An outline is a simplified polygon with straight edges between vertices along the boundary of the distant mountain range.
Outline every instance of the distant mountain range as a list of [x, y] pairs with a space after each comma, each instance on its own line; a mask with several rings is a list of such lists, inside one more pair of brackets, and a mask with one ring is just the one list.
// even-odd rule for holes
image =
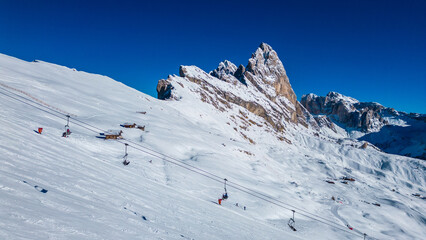
[[[330, 92], [324, 97], [313, 94], [303, 95], [301, 101], [302, 105], [310, 112], [321, 126], [326, 127], [336, 131], [336, 125], [344, 128], [349, 136], [370, 142], [386, 152], [396, 154], [424, 159], [426, 159], [426, 115], [422, 114], [401, 112], [394, 109], [385, 107], [378, 103], [372, 102], [360, 102], [353, 98], [334, 92]], [[327, 125], [321, 124], [325, 116]]]

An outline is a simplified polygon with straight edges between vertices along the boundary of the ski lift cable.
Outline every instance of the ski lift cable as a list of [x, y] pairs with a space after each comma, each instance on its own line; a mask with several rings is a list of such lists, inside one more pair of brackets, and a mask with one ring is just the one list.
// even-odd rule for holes
[[[218, 182], [222, 182], [223, 178], [211, 173], [176, 159], [151, 149], [147, 149], [153, 152], [157, 153], [164, 157], [178, 161], [183, 164], [177, 163], [163, 159], [169, 162], [193, 172], [197, 173]], [[278, 200], [266, 195], [250, 189], [234, 182], [228, 181], [230, 183], [228, 185], [236, 189], [263, 200], [288, 210], [292, 211], [293, 209], [283, 206], [272, 201], [276, 201], [285, 204], [283, 201]], [[319, 220], [308, 215], [309, 214], [317, 217], [322, 218], [306, 211], [300, 210], [307, 213], [305, 214], [299, 212], [299, 214], [306, 217], [338, 229], [359, 236], [354, 232], [350, 232], [346, 229], [342, 228], [334, 222], [327, 220], [327, 222]], [[70, 116], [56, 110], [43, 105], [32, 100], [19, 95], [0, 87], [2, 89], [18, 96], [26, 100], [37, 104], [52, 111], [56, 112], [61, 115]], [[44, 112], [63, 119], [62, 117], [23, 101], [7, 94], [0, 92], [2, 94], [23, 103], [40, 110]], [[71, 119], [80, 123], [73, 122], [77, 125], [83, 128], [93, 132], [98, 132], [83, 125], [86, 125], [92, 128], [104, 131], [104, 130], [83, 122], [74, 118]], [[152, 156], [159, 158], [162, 158], [142, 149], [137, 148], [133, 146], [129, 145], [129, 146]], [[146, 147], [140, 145], [129, 140], [124, 141], [130, 142], [146, 149]], [[299, 210], [299, 209], [293, 206], [286, 204], [289, 206]], [[195, 171], [200, 170], [201, 172]], [[221, 180], [215, 179], [220, 178]], [[120, 142], [124, 140], [119, 140]], [[257, 194], [262, 196], [255, 195]], [[251, 193], [254, 192], [255, 194]]]
[[[246, 189], [269, 199], [279, 202], [297, 210], [303, 212], [305, 212], [323, 220], [328, 221], [329, 220], [315, 214], [311, 213], [292, 205], [286, 203], [280, 200], [259, 192], [248, 188], [232, 181], [228, 181], [228, 185], [233, 187], [237, 186]], [[215, 177], [222, 180], [222, 177], [206, 171], [197, 167], [196, 167], [177, 159], [156, 151], [145, 147], [139, 144], [129, 140], [124, 140], [126, 141], [147, 149], [164, 157], [178, 161], [185, 165], [203, 172], [204, 173]], [[69, 123], [70, 116], [56, 110], [34, 101], [26, 98], [10, 91], [1, 87], [0, 88], [18, 96], [34, 103], [50, 110], [56, 112], [61, 115], [65, 115]], [[82, 124], [89, 126], [92, 128], [105, 132], [105, 130], [99, 128], [74, 118], [71, 119], [80, 123], [73, 123], [81, 127], [93, 132], [98, 132], [85, 126], [81, 125]], [[29, 104], [22, 101], [11, 96], [8, 96], [14, 99], [34, 107], [42, 111], [53, 115], [58, 117], [60, 116], [55, 115], [40, 108]], [[146, 153], [154, 156], [155, 155], [145, 152]], [[159, 157], [158, 155], [154, 157]], [[226, 185], [225, 190], [226, 192]]]
[[[70, 116], [70, 122], [81, 127], [93, 132], [98, 133], [98, 131], [89, 128], [89, 127], [105, 132], [107, 132], [104, 130], [78, 120], [74, 118], [69, 115], [63, 113], [44, 105], [32, 100], [10, 91], [1, 87], [0, 88], [17, 96], [31, 102], [47, 109], [50, 111], [56, 112], [58, 114], [54, 114], [46, 110], [23, 101], [14, 97], [1, 92], [2, 94], [12, 98], [18, 101], [36, 108], [42, 111], [62, 119], [68, 119], [68, 116]], [[90, 127], [83, 126], [86, 125]], [[59, 114], [60, 116], [56, 115]]]
[[[61, 119], [66, 119], [64, 118], [63, 117], [64, 113], [60, 113], [61, 115], [56, 114], [48, 111], [48, 110], [43, 109], [37, 106], [35, 106], [31, 104], [14, 97], [9, 95], [2, 92], [0, 92], [0, 94], [2, 94], [15, 100], [30, 106], [35, 108], [46, 113]], [[95, 132], [97, 132], [81, 124], [74, 122], [74, 124], [79, 126], [90, 131]]]
[[[279, 202], [288, 206], [301, 212], [306, 212], [304, 213], [310, 214], [325, 221], [331, 221], [327, 219], [312, 213], [307, 212], [307, 211], [292, 205], [284, 202], [280, 200], [254, 190], [248, 188], [237, 183], [228, 180], [228, 186], [231, 186], [235, 188], [237, 186], [246, 189], [262, 196]], [[183, 164], [198, 170], [215, 177], [219, 179], [223, 179], [222, 177], [206, 171], [197, 167], [191, 165], [180, 160], [166, 155], [145, 147], [138, 143], [126, 139], [125, 141], [129, 142], [133, 144], [149, 150], [154, 152], [164, 157], [166, 157], [173, 160], [181, 162]]]
[[[208, 175], [217, 176], [215, 175], [203, 170], [202, 171], [209, 174], [209, 175], [196, 171], [190, 167], [200, 170], [202, 170], [189, 164], [183, 163], [188, 166], [186, 166], [164, 159], [162, 159], [193, 172], [200, 174], [213, 180], [218, 182], [222, 181]], [[250, 192], [252, 190], [245, 187], [241, 188], [237, 186], [232, 186], [236, 189], [258, 198], [288, 210], [292, 210], [292, 209], [281, 205], [263, 197], [258, 196]], [[18, 101], [38, 109], [42, 111], [57, 117], [62, 119], [62, 117], [45, 110], [33, 105], [11, 96], [6, 94], [2, 93], [4, 95], [12, 98]], [[304, 216], [323, 223], [328, 225], [339, 229], [349, 233], [355, 234], [354, 232], [350, 232], [345, 229], [330, 224], [319, 220], [312, 217], [306, 214], [299, 214]], [[73, 123], [92, 132], [98, 132], [94, 130], [87, 127], [83, 125], [84, 124], [97, 129], [103, 130], [85, 123], [79, 120], [82, 124]], [[160, 157], [141, 149], [135, 148], [134, 146], [128, 145], [130, 146], [152, 156], [160, 158]], [[43, 105], [40, 105], [50, 110], [57, 111], [49, 108]], [[176, 159], [166, 156], [168, 155], [160, 154], [166, 157], [176, 160]], [[27, 100], [31, 101], [33, 100], [27, 99], [25, 97], [19, 96]], [[65, 115], [65, 114], [58, 112], [60, 115]], [[260, 193], [253, 191], [259, 195]], [[329, 221], [335, 225], [336, 223]], [[216, 177], [222, 179], [222, 178], [218, 176]], [[132, 142], [127, 140], [125, 141]], [[272, 199], [276, 201], [276, 199]], [[312, 213], [307, 213], [310, 214]]]
[[[362, 236], [354, 232], [348, 230], [342, 226], [337, 224], [333, 222], [329, 223], [325, 221], [320, 220], [309, 215], [310, 213], [307, 214], [303, 213], [298, 213], [301, 215], [308, 218], [322, 223], [335, 228], [357, 236]], [[233, 186], [233, 188], [250, 195], [280, 207], [290, 211], [293, 211], [293, 209], [285, 206], [279, 203], [274, 202], [274, 201], [261, 196], [259, 196], [249, 191], [239, 187]], [[193, 172], [200, 174], [218, 182], [223, 182], [215, 178], [213, 178], [205, 174], [199, 172], [187, 167], [177, 163], [166, 159], [162, 159], [170, 163], [177, 165], [186, 169]], [[149, 154], [144, 150], [131, 145], [128, 145], [131, 147], [135, 149], [143, 152]]]
[[[247, 188], [240, 185], [243, 189], [237, 186], [232, 186], [236, 189], [258, 198], [266, 201], [272, 204], [279, 206], [288, 210], [293, 210], [284, 206], [283, 206], [263, 197], [258, 196], [250, 192], [251, 191], [263, 195], [263, 194], [257, 192]], [[193, 172], [200, 174], [211, 179], [215, 181], [222, 182], [208, 175], [217, 176], [215, 175], [203, 170], [201, 171], [208, 173], [209, 175], [201, 173], [189, 168], [191, 167], [199, 170], [199, 169], [188, 164], [184, 163], [186, 166], [181, 165], [171, 161], [168, 161], [169, 162]], [[57, 117], [62, 119], [62, 117], [45, 110], [33, 105], [11, 96], [6, 94], [2, 93], [4, 95], [12, 98], [18, 101], [38, 109], [42, 111]], [[306, 217], [323, 223], [327, 225], [331, 226], [349, 233], [355, 234], [354, 232], [350, 232], [347, 230], [342, 228], [338, 225], [332, 225], [326, 222], [313, 218], [306, 214], [299, 214]], [[81, 124], [73, 122], [77, 125], [90, 131], [98, 132], [85, 126]], [[162, 158], [153, 154], [139, 148], [138, 150], [155, 157]], [[25, 97], [19, 96], [27, 100], [31, 101], [33, 100], [27, 99]], [[56, 111], [43, 105], [42, 106], [54, 111]], [[102, 130], [96, 127], [85, 124], [97, 129]], [[175, 159], [167, 156], [163, 154], [162, 155], [175, 160]], [[65, 114], [58, 112], [61, 115], [65, 115]], [[333, 224], [337, 224], [336, 223], [329, 221]], [[272, 200], [277, 201], [276, 198]], [[84, 122], [78, 121], [84, 124]], [[308, 212], [308, 214], [314, 215], [312, 214]], [[132, 141], [126, 140], [130, 142]], [[130, 146], [134, 148], [136, 147]], [[216, 176], [219, 178], [221, 177]]]
[[[144, 148], [149, 149], [149, 150], [162, 156], [162, 157], [166, 157], [172, 159], [176, 161], [180, 161], [182, 164], [187, 165], [205, 173], [215, 177], [219, 179], [223, 179], [223, 178], [219, 176], [206, 171], [197, 167], [191, 165], [175, 158], [171, 157], [159, 152], [145, 147], [139, 144], [129, 140], [126, 140], [126, 141]], [[68, 116], [70, 116], [63, 113], [32, 100], [18, 94], [12, 92], [8, 90], [1, 87], [0, 88], [1, 89], [2, 89], [17, 96], [40, 106], [48, 109], [57, 113], [61, 115]], [[102, 132], [106, 132], [105, 130], [92, 125], [84, 122], [73, 117], [70, 117], [72, 122], [77, 125], [76, 122], [86, 125], [92, 128], [94, 128], [90, 129], [84, 126], [78, 125], [86, 129], [97, 133], [97, 131], [93, 130], [94, 129], [95, 129]], [[46, 111], [41, 109], [37, 107], [39, 109], [43, 111]]]
[[[236, 189], [245, 193], [273, 204], [288, 210], [293, 211], [293, 206], [289, 206], [290, 205], [283, 202], [273, 198], [271, 199], [267, 199], [272, 197], [270, 197], [264, 194], [262, 194], [252, 190], [245, 187], [241, 187], [234, 184], [230, 184], [228, 179], [225, 183], [228, 182], [227, 186], [230, 186]], [[311, 219], [315, 220], [344, 231], [359, 236], [359, 235], [353, 232], [348, 231], [345, 227], [329, 220], [325, 219], [325, 221], [320, 220], [316, 218], [312, 217], [313, 216], [318, 217], [313, 214], [306, 211], [302, 211], [302, 213], [298, 212], [301, 215]], [[161, 158], [162, 159], [168, 162], [185, 168], [193, 172], [195, 172], [204, 176], [208, 175], [201, 173], [182, 165], [175, 162], [173, 162], [169, 160]], [[128, 145], [131, 147], [150, 155], [159, 158], [161, 157], [151, 154], [144, 149], [139, 148], [131, 145]], [[212, 177], [208, 176], [208, 177], [213, 180], [217, 181], [218, 182], [222, 182], [223, 180], [222, 181]], [[128, 140], [119, 140], [122, 141], [130, 141]], [[287, 205], [287, 206], [284, 206], [284, 204]], [[278, 203], [275, 202], [280, 202]]]
[[[42, 104], [38, 102], [13, 92], [2, 87], [0, 87], [0, 89], [1, 89], [16, 96], [31, 102], [42, 107], [50, 110], [51, 111], [55, 112], [60, 115], [65, 117], [66, 118], [62, 118], [67, 120], [67, 125], [69, 125], [70, 119], [81, 123], [93, 128], [102, 131], [106, 131], [94, 126], [79, 120], [74, 117], [70, 116], [70, 114], [66, 114], [59, 111], [48, 106]], [[97, 131], [91, 130], [89, 130], [95, 132]], [[37, 107], [37, 108], [41, 110], [41, 109]], [[43, 109], [42, 111], [44, 111]], [[75, 122], [74, 123], [75, 125]]]
[[[333, 222], [325, 218], [309, 212], [300, 208], [284, 202], [280, 200], [259, 192], [246, 187], [234, 182], [227, 180], [229, 186], [236, 188], [236, 186], [246, 189], [269, 199], [279, 202], [299, 211], [299, 212], [303, 212], [307, 214], [310, 214], [325, 221]], [[223, 179], [222, 177], [206, 171], [197, 167], [196, 167], [177, 159], [158, 152], [151, 149], [145, 147], [140, 144], [126, 139], [125, 141], [129, 142], [135, 145], [139, 146], [143, 148], [149, 149], [149, 150], [159, 154], [164, 157], [166, 157], [173, 160], [181, 162], [181, 163], [198, 170], [215, 177], [218, 179]], [[225, 186], [226, 188], [226, 183]]]
[[[145, 150], [134, 146], [129, 144], [128, 146], [135, 149], [147, 154], [158, 158], [173, 164], [179, 166], [188, 170], [199, 174], [209, 178], [217, 182], [221, 183], [223, 182], [206, 174], [202, 173], [199, 172], [186, 166], [174, 161], [170, 161], [170, 160], [159, 157], [160, 156], [153, 155]], [[118, 142], [122, 142], [124, 140], [118, 140]]]
[[[234, 187], [234, 188], [238, 189], [237, 187], [243, 188], [247, 190], [255, 193], [264, 197], [288, 206], [289, 207], [297, 210], [300, 212], [304, 212], [305, 214], [309, 214], [316, 217], [321, 219], [324, 221], [336, 224], [336, 223], [329, 220], [325, 218], [309, 212], [307, 211], [292, 205], [284, 202], [280, 200], [259, 192], [246, 187], [234, 182], [230, 181], [228, 181], [228, 186]], [[151, 149], [145, 147], [140, 144], [126, 139], [125, 141], [129, 142], [133, 144], [149, 150], [159, 154], [164, 157], [166, 157], [170, 159], [172, 159], [190, 167], [201, 171], [205, 173], [215, 177], [219, 179], [223, 179], [222, 177], [206, 171], [197, 167], [195, 167], [189, 164], [177, 159], [158, 152]], [[346, 232], [346, 227], [341, 225], [338, 226], [341, 226]]]
[[[312, 220], [316, 221], [334, 228], [357, 236], [361, 236], [355, 232], [350, 231], [345, 228], [342, 227], [342, 226], [335, 223], [330, 223], [316, 218], [304, 213], [298, 213], [301, 215]], [[294, 210], [281, 204], [275, 202], [266, 198], [256, 195], [250, 192], [240, 188], [235, 188], [238, 190], [245, 193], [260, 199], [287, 210], [292, 211]]]
[[63, 117], [56, 114], [54, 114], [46, 110], [33, 105], [19, 99], [2, 92], [0, 92], [0, 94], [2, 94], [6, 96], [16, 100], [20, 102], [30, 106], [38, 109], [46, 113], [50, 114], [59, 118], [63, 119], [65, 118], [61, 118]]
[[[16, 95], [26, 100], [34, 103], [43, 107], [47, 108], [48, 110], [43, 109], [39, 107], [24, 101], [0, 91], [0, 94], [2, 94], [15, 100], [37, 109], [51, 115], [59, 118], [64, 119], [63, 116], [67, 117], [67, 115], [50, 108], [43, 105], [32, 100], [16, 94], [12, 92], [11, 93]], [[81, 121], [77, 121], [81, 123], [72, 122], [76, 125], [93, 132], [98, 132], [92, 129], [93, 128], [103, 131], [105, 131], [101, 129], [85, 123]], [[169, 162], [186, 169], [193, 172], [200, 174], [211, 179], [215, 181], [220, 182], [222, 182], [205, 174], [200, 173], [191, 169], [190, 168], [180, 164], [174, 162], [168, 161]], [[156, 157], [161, 158], [161, 157], [153, 155], [153, 154], [148, 152], [141, 149], [137, 150], [142, 151], [152, 156]], [[117, 141], [120, 142], [125, 145], [135, 148], [127, 143], [121, 142], [121, 140]], [[58, 113], [59, 114], [55, 114], [48, 111], [53, 111]], [[90, 126], [92, 128], [88, 127], [84, 126], [83, 124]], [[9, 92], [11, 92], [1, 87], [0, 88]], [[77, 120], [73, 118], [72, 118], [72, 120]]]
[[281, 203], [284, 204], [289, 207], [297, 210], [300, 212], [304, 212], [312, 215], [318, 218], [322, 219], [326, 221], [331, 221], [325, 218], [312, 213], [310, 213], [307, 211], [293, 205], [283, 202], [283, 201], [265, 194], [257, 191], [256, 190], [248, 189], [248, 188], [241, 185], [237, 183], [233, 182], [229, 182], [228, 185], [231, 186], [236, 187], [232, 185], [234, 185], [238, 186], [242, 188], [247, 189], [255, 193], [267, 198]]
[[[77, 117], [77, 115], [69, 113], [66, 112], [56, 107], [50, 105], [44, 102], [39, 99], [38, 99], [26, 92], [16, 88], [9, 86], [4, 83], [0, 82], [0, 86], [4, 86], [2, 88], [2, 89], [11, 93], [14, 93], [6, 89], [5, 88], [7, 88], [13, 90], [13, 91], [21, 93], [27, 96], [33, 100], [34, 102], [38, 102], [40, 104], [44, 106], [46, 106], [53, 110], [57, 110], [58, 113], [58, 111], [62, 114], [66, 114], [71, 115], [75, 117]], [[15, 92], [14, 94], [16, 94]]]
[[[2, 92], [0, 92], [0, 94], [2, 94], [13, 99], [42, 111], [49, 114], [59, 118], [64, 119], [60, 116], [49, 111], [33, 105], [24, 101], [9, 95]], [[128, 146], [132, 147], [149, 155], [159, 158], [162, 158], [159, 156], [153, 155], [153, 154], [142, 149], [139, 149], [135, 147], [128, 144]], [[183, 165], [164, 159], [165, 160], [169, 162], [184, 168], [193, 172], [196, 172], [192, 169]], [[79, 123], [74, 122], [74, 124], [75, 124], [83, 128], [93, 132], [98, 132], [85, 126]], [[207, 177], [213, 180], [220, 182], [222, 182], [205, 174], [202, 174], [198, 172], [196, 173], [198, 173]], [[105, 131], [103, 130], [93, 126], [88, 125], [90, 124], [84, 124], [102, 131]], [[117, 140], [124, 145], [128, 143], [121, 142], [124, 140]], [[29, 101], [33, 101], [25, 98], [25, 97], [19, 96]], [[57, 111], [53, 109], [48, 109], [53, 111], [58, 112]], [[63, 113], [57, 112], [61, 115], [65, 115]], [[46, 106], [42, 105], [41, 106], [48, 108]], [[40, 103], [34, 102], [38, 104]]]

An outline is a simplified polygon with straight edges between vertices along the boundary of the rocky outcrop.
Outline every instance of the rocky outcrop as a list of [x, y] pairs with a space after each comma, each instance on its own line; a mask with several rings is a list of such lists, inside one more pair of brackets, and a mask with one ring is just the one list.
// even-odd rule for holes
[[232, 83], [236, 84], [235, 78], [233, 77], [235, 72], [237, 71], [237, 69], [236, 65], [231, 62], [227, 60], [226, 60], [218, 64], [220, 65], [218, 67], [218, 68], [210, 72], [210, 76], [211, 75], [221, 80]]
[[324, 128], [325, 127], [330, 129], [336, 132], [336, 129], [334, 124], [328, 116], [322, 115], [317, 115], [313, 117], [320, 128]]
[[[199, 85], [200, 89], [195, 91], [200, 95], [201, 100], [208, 102], [217, 108], [222, 111], [234, 104], [244, 108], [262, 118], [277, 132], [281, 132], [284, 130], [286, 123], [298, 124], [308, 127], [311, 123], [317, 124], [311, 121], [312, 117], [308, 111], [298, 102], [295, 94], [291, 86], [283, 65], [276, 52], [267, 43], [262, 43], [252, 55], [248, 61], [247, 68], [240, 64], [237, 69], [236, 65], [227, 60], [221, 62], [217, 68], [208, 74], [202, 70], [194, 66], [181, 66], [179, 70], [179, 79], [175, 76], [171, 76], [165, 81], [175, 85], [174, 82], [188, 81]], [[167, 91], [173, 88], [168, 88], [167, 84], [160, 80], [157, 87], [157, 91], [161, 90], [161, 100], [171, 96]]]
[[347, 127], [357, 129], [366, 132], [376, 129], [378, 129], [387, 124], [387, 121], [382, 116], [382, 112], [385, 108], [381, 104], [370, 102], [360, 102], [357, 100], [335, 92], [330, 92], [325, 97], [312, 94], [302, 96], [301, 103], [312, 115], [324, 115], [337, 122], [343, 124]]
[[315, 115], [322, 114], [324, 113], [325, 97], [318, 96], [312, 93], [307, 95], [302, 96], [301, 103], [310, 113]]
[[278, 103], [288, 110], [290, 116], [285, 120], [295, 123], [301, 124], [307, 127], [307, 123], [304, 110], [299, 103], [290, 83], [283, 65], [276, 52], [267, 43], [262, 43], [256, 51], [251, 57], [246, 68], [245, 77], [255, 87], [272, 101]]
[[248, 64], [246, 68], [246, 75], [247, 79], [261, 91], [272, 99], [278, 96], [283, 96], [287, 98], [295, 107], [296, 105], [297, 99], [295, 94], [289, 82], [286, 72], [282, 63], [278, 57], [277, 53], [272, 49], [272, 47], [263, 42], [249, 60]]
[[218, 64], [220, 65], [218, 67], [218, 68], [210, 72], [210, 75], [215, 77], [226, 82], [227, 82], [231, 83], [235, 85], [239, 82], [245, 85], [246, 85], [246, 80], [244, 76], [245, 71], [245, 67], [241, 64], [237, 69], [236, 65], [231, 62], [227, 60], [226, 60]]
[[240, 65], [234, 74], [234, 77], [242, 83], [242, 84], [247, 85], [246, 80], [244, 75], [245, 71], [246, 71], [244, 66], [240, 64]]
[[320, 128], [328, 128], [336, 132], [335, 122], [349, 133], [355, 131], [359, 131], [363, 133], [355, 133], [359, 140], [368, 141], [385, 152], [423, 159], [426, 159], [426, 129], [425, 114], [420, 114], [399, 112], [392, 108], [387, 108], [377, 103], [371, 102], [362, 102], [335, 92], [329, 92], [326, 97], [312, 94], [302, 96], [301, 103], [313, 116]]
[[157, 88], [157, 98], [161, 100], [169, 99], [171, 96], [173, 87], [169, 81], [162, 79], [158, 81]]
[[278, 123], [277, 118], [273, 119], [272, 117], [274, 113], [269, 112], [260, 104], [253, 101], [248, 101], [242, 98], [231, 92], [224, 91], [217, 87], [209, 81], [208, 76], [204, 71], [194, 66], [180, 66], [179, 73], [181, 77], [187, 79], [192, 82], [197, 84], [205, 91], [201, 93], [202, 100], [209, 98], [211, 104], [220, 110], [224, 111], [224, 108], [219, 107], [219, 104], [214, 102], [221, 102], [225, 107], [230, 108], [230, 103], [235, 104], [244, 108], [256, 115], [264, 118], [266, 122], [270, 124], [272, 128], [279, 132], [283, 130], [282, 124]]

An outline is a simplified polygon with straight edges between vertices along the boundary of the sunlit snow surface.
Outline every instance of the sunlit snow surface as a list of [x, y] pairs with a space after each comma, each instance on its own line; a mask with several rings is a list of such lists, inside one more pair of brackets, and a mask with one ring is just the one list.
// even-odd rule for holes
[[[26, 62], [0, 54], [0, 82], [10, 87], [1, 86], [0, 92], [14, 96], [5, 89], [75, 115], [77, 119], [102, 129], [123, 130], [124, 138], [222, 177], [324, 218], [344, 228], [347, 223], [355, 229], [349, 231], [365, 233], [379, 239], [423, 239], [426, 235], [425, 199], [411, 195], [417, 193], [425, 197], [425, 162], [420, 160], [382, 153], [372, 148], [360, 149], [347, 144], [337, 144], [324, 138], [314, 136], [311, 131], [301, 127], [288, 125], [285, 135], [293, 144], [280, 141], [263, 127], [251, 126], [246, 134], [257, 143], [252, 145], [236, 131], [230, 117], [244, 110], [236, 106], [227, 112], [220, 112], [210, 105], [199, 100], [195, 93], [198, 85], [181, 80], [182, 86], [175, 86], [180, 97], [180, 101], [160, 101], [104, 76], [87, 73], [43, 62]], [[123, 167], [124, 144], [95, 137], [99, 134], [69, 123], [72, 133], [69, 138], [61, 138], [66, 121], [0, 94], [0, 239], [321, 239], [363, 239], [358, 236], [341, 231], [295, 213], [297, 233], [286, 226], [291, 215], [290, 211], [229, 187], [229, 199], [220, 206], [215, 203], [223, 192], [223, 184], [131, 148], [128, 149], [130, 165]], [[118, 125], [127, 122], [145, 125], [145, 131], [122, 128]], [[352, 177], [357, 181], [344, 184], [337, 179], [333, 185], [325, 182], [344, 176]], [[249, 118], [261, 122], [258, 117], [246, 112]], [[40, 127], [44, 128], [41, 135], [33, 131]], [[18, 93], [10, 88], [22, 90]]]

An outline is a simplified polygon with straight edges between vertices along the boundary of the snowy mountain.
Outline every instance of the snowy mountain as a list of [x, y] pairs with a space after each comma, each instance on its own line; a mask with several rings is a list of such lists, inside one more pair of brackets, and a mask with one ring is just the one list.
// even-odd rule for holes
[[[251, 128], [275, 132], [278, 139], [287, 140], [285, 132], [288, 127], [301, 125], [308, 128], [308, 123], [318, 127], [315, 121], [308, 122], [310, 115], [299, 103], [290, 83], [283, 65], [276, 53], [269, 45], [262, 43], [250, 59], [246, 68], [242, 65], [238, 68], [232, 63], [226, 60], [220, 63], [218, 68], [208, 73], [195, 66], [180, 66], [179, 76], [171, 75], [165, 80], [160, 80], [157, 87], [158, 99], [168, 99], [181, 100], [183, 95], [193, 97], [200, 101], [207, 103], [226, 115], [228, 125], [233, 125], [235, 130], [244, 136], [249, 134]], [[248, 122], [248, 114], [253, 115]]]
[[[335, 124], [341, 127], [345, 130], [341, 137], [350, 136], [367, 141], [375, 145], [384, 151], [390, 153], [419, 158], [426, 159], [426, 116], [421, 114], [409, 114], [385, 107], [378, 103], [372, 102], [360, 102], [353, 98], [334, 92], [330, 92], [324, 97], [311, 94], [302, 96], [301, 103], [314, 117], [320, 126], [325, 127], [337, 132]], [[328, 124], [322, 124], [323, 120]]]
[[[162, 100], [158, 100], [107, 77], [39, 61], [27, 62], [0, 54], [0, 177], [0, 239], [305, 239], [363, 239], [366, 232], [366, 239], [422, 239], [426, 235], [425, 200], [425, 162], [418, 159], [383, 153], [370, 146], [360, 148], [363, 142], [349, 139], [338, 141], [320, 127], [311, 114], [297, 101], [281, 61], [269, 45], [262, 44], [251, 57], [247, 67], [238, 67], [228, 62], [219, 65], [218, 70], [207, 73], [194, 66], [180, 66], [180, 76], [172, 76], [159, 82], [157, 89]], [[124, 139], [110, 140], [103, 139], [111, 130], [121, 132]], [[72, 133], [67, 137], [62, 137], [67, 120], [66, 114], [70, 116], [69, 126]], [[224, 192], [225, 177], [228, 199], [217, 205]], [[129, 165], [122, 165], [126, 142]], [[293, 215], [294, 209], [295, 231], [290, 230], [288, 224]], [[122, 128], [123, 123], [136, 123], [136, 128]], [[41, 134], [37, 133], [38, 128], [43, 128]]]

